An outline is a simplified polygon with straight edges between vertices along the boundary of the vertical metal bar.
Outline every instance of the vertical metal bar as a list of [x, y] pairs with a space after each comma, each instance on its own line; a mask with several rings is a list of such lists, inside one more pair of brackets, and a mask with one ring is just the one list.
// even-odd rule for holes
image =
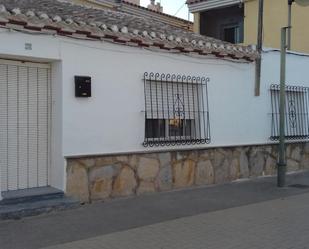
[[146, 142], [148, 146], [148, 138], [149, 139], [147, 135], [147, 96], [146, 85], [146, 81], [147, 73], [144, 73], [144, 93], [145, 109], [145, 127], [144, 142]]
[[274, 91], [274, 103], [275, 119], [275, 136], [277, 140], [279, 137], [279, 124], [278, 120], [279, 114], [279, 106], [278, 108], [279, 102], [279, 98], [280, 92], [277, 90], [279, 90], [277, 85], [276, 84]]
[[155, 81], [154, 79], [155, 85], [156, 101], [156, 106], [157, 120], [158, 124], [157, 124], [159, 139], [159, 144], [161, 141], [161, 136], [160, 121], [159, 111], [158, 100], [158, 91], [157, 86], [158, 88], [157, 74], [155, 74]]
[[[196, 113], [195, 100], [194, 91], [194, 87], [193, 89], [195, 77], [192, 77], [191, 86], [192, 94], [193, 106], [194, 120], [196, 121]], [[197, 134], [196, 136], [197, 130], [196, 132], [197, 127], [196, 129], [196, 124], [197, 122], [194, 122], [194, 137], [195, 141], [197, 138]]]
[[296, 135], [294, 136], [298, 137], [300, 134], [301, 133], [300, 128], [297, 124], [299, 124], [299, 118], [297, 114], [298, 103], [297, 88], [298, 87], [292, 87], [292, 94], [293, 98], [292, 98], [294, 102], [294, 108], [293, 106], [295, 113], [295, 125]]
[[291, 97], [291, 95], [293, 100], [293, 93], [290, 88], [286, 86], [285, 89], [285, 102], [286, 100], [285, 107], [285, 137], [290, 137], [288, 136], [295, 135], [296, 133], [292, 126], [291, 128], [290, 120], [289, 105]]
[[274, 98], [273, 94], [274, 96], [274, 92], [272, 88], [272, 86], [270, 90], [271, 100], [271, 107], [272, 111], [271, 116], [272, 116], [271, 121], [271, 136], [273, 139], [275, 135], [274, 135], [275, 133], [274, 128], [275, 130], [274, 119]]
[[304, 127], [304, 138], [307, 138], [308, 132], [307, 114], [306, 104], [307, 88], [307, 87], [304, 88], [303, 97], [303, 111]]
[[[172, 83], [171, 82], [172, 86], [172, 92], [173, 108], [173, 120], [175, 123], [175, 106], [174, 91], [174, 78], [177, 77], [173, 74], [171, 79]], [[174, 128], [174, 134], [173, 139], [174, 137], [174, 143], [176, 143], [176, 133]]]
[[305, 88], [301, 87], [300, 86], [299, 96], [300, 102], [299, 113], [301, 121], [301, 132], [302, 130], [301, 138], [304, 138], [305, 131], [304, 118], [303, 113], [304, 115], [304, 109], [303, 94], [304, 94], [303, 89]]
[[[294, 0], [288, 0], [288, 27], [291, 27], [292, 23], [292, 4]], [[288, 32], [287, 45], [287, 49], [290, 50], [291, 50], [291, 28], [289, 28], [287, 32]]]
[[262, 56], [263, 38], [263, 25], [264, 5], [264, 0], [259, 0], [258, 18], [258, 22], [257, 41], [257, 51], [259, 55], [257, 59], [256, 60], [255, 81], [255, 96], [259, 96], [260, 95], [260, 91], [261, 73], [261, 67], [262, 61], [261, 54]]
[[[294, 87], [289, 88], [291, 89], [290, 92], [286, 93], [286, 95], [288, 95], [292, 96], [292, 101], [294, 101], [293, 105], [294, 104], [295, 111], [296, 110], [297, 102], [295, 91]], [[298, 136], [299, 134], [299, 130], [297, 126], [295, 126], [295, 135], [293, 136]], [[298, 122], [297, 117], [295, 112], [295, 122]], [[288, 116], [290, 115], [289, 111], [290, 111], [288, 108], [288, 112], [287, 114]], [[289, 108], [289, 102], [287, 105], [288, 107]], [[289, 118], [290, 120], [290, 117]]]
[[192, 139], [192, 125], [191, 112], [190, 101], [189, 86], [189, 81], [187, 76], [186, 78], [187, 93], [188, 103], [188, 108], [189, 120], [190, 136], [190, 142]]
[[203, 128], [204, 132], [203, 130], [204, 134], [203, 139], [206, 140], [207, 136], [206, 138], [206, 133], [205, 118], [205, 109], [204, 94], [204, 88], [205, 86], [203, 82], [207, 80], [204, 78], [202, 78], [201, 81], [201, 90], [202, 100], [201, 98], [202, 106], [202, 110], [203, 122], [203, 126], [204, 130]]
[[[164, 121], [164, 125], [166, 121], [165, 115], [164, 104], [164, 97], [163, 86], [162, 79], [163, 75], [162, 73], [160, 77], [161, 89], [161, 100], [162, 112], [162, 116]], [[166, 126], [164, 126], [165, 130], [164, 128], [164, 144], [166, 141], [166, 133], [165, 135], [166, 130]]]
[[305, 127], [304, 120], [305, 122], [304, 115], [304, 98], [303, 100], [304, 94], [304, 88], [300, 88], [299, 94], [300, 102], [300, 112], [299, 114], [301, 118], [301, 126], [302, 132], [301, 137], [304, 138], [305, 134]]
[[303, 115], [303, 106], [304, 108], [303, 103], [304, 105], [303, 100], [303, 88], [301, 87], [299, 87], [298, 97], [299, 99], [299, 103], [298, 114], [300, 118], [300, 124], [297, 124], [300, 126], [301, 132], [300, 137], [303, 138], [304, 138], [305, 129]]
[[286, 33], [287, 29], [286, 27], [281, 29], [281, 55], [280, 76], [280, 128], [279, 147], [279, 151], [278, 172], [278, 177], [277, 181], [278, 187], [284, 187], [285, 185], [286, 166], [285, 153], [285, 126], [284, 122], [285, 112], [285, 86], [286, 54]]
[[177, 98], [176, 102], [177, 100], [178, 116], [178, 125], [177, 129], [178, 129], [179, 138], [177, 140], [179, 144], [179, 141], [181, 141], [182, 131], [183, 133], [183, 127], [181, 127], [181, 117], [180, 102], [179, 85], [179, 78], [177, 75], [176, 80], [176, 85], [177, 93], [176, 97], [177, 95]]
[[306, 128], [307, 126], [307, 131], [306, 133], [308, 139], [309, 133], [309, 116], [308, 107], [309, 109], [308, 105], [309, 101], [308, 102], [309, 96], [308, 92], [309, 88], [307, 86], [306, 88], [306, 92], [305, 101], [306, 101], [305, 105], [306, 111], [307, 123]]
[[152, 90], [152, 80], [151, 78], [152, 74], [151, 72], [149, 76], [150, 94], [150, 98], [151, 102], [150, 100], [151, 110], [151, 124], [152, 130], [151, 130], [153, 138], [151, 139], [154, 140], [154, 126], [153, 111], [153, 105]]
[[210, 131], [210, 124], [209, 109], [209, 103], [208, 88], [208, 82], [211, 80], [208, 78], [207, 77], [206, 82], [205, 88], [206, 94], [207, 110], [207, 139], [209, 143], [211, 138]]
[[168, 82], [169, 74], [167, 74], [166, 77], [166, 90], [167, 94], [166, 92], [167, 103], [168, 115], [167, 122], [166, 126], [167, 124], [167, 134], [165, 136], [168, 142], [169, 141], [170, 143], [169, 133], [170, 135], [170, 129], [169, 125], [170, 117], [170, 113], [169, 92], [168, 87], [169, 83]]
[[289, 87], [286, 86], [285, 89], [285, 137], [290, 135], [292, 133], [291, 126], [289, 120], [289, 105], [288, 100], [289, 102], [290, 95], [292, 95], [292, 91], [291, 93]]
[[297, 103], [295, 109], [296, 115], [296, 119], [297, 121], [296, 126], [298, 129], [298, 134], [296, 134], [300, 137], [298, 138], [301, 138], [303, 132], [302, 129], [301, 120], [300, 109], [301, 105], [300, 98], [300, 89], [299, 87], [295, 87], [295, 98]]
[[201, 136], [201, 120], [200, 113], [201, 115], [200, 110], [200, 102], [199, 89], [200, 79], [199, 76], [196, 80], [196, 86], [195, 86], [197, 97], [197, 101], [198, 121], [199, 137], [199, 142], [200, 142], [202, 137]]
[[185, 104], [187, 100], [188, 102], [188, 96], [187, 96], [185, 101], [184, 85], [184, 77], [182, 77], [181, 80], [182, 89], [183, 101], [183, 111], [184, 115], [183, 119], [184, 137], [184, 144], [186, 143], [187, 137], [187, 125], [188, 125], [186, 117], [186, 106]]

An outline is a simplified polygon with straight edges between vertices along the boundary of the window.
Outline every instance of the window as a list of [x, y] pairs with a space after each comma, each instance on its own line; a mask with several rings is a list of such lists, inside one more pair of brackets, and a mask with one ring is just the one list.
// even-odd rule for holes
[[[297, 86], [286, 86], [285, 113], [285, 135], [286, 139], [309, 139], [309, 124], [308, 105], [309, 101], [308, 96], [309, 88], [305, 87]], [[272, 107], [271, 120], [271, 140], [279, 140], [279, 116], [280, 94], [280, 85], [271, 85], [271, 103]]]
[[240, 25], [236, 24], [234, 25], [224, 25], [222, 28], [222, 40], [232, 43], [236, 44], [239, 43], [243, 42], [243, 37], [242, 39], [241, 34]]
[[209, 113], [208, 109], [207, 88], [208, 78], [159, 74], [149, 73], [144, 73], [145, 105], [145, 135], [144, 146], [155, 146], [203, 143], [210, 143]]

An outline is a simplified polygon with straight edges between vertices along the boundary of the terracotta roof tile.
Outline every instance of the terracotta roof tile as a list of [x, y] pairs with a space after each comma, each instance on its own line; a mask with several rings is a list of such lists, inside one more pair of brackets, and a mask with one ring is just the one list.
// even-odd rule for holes
[[201, 55], [213, 54], [219, 57], [229, 57], [235, 59], [242, 59], [251, 61], [255, 60], [258, 55], [256, 51], [249, 47], [232, 44], [208, 37], [200, 35], [148, 18], [143, 18], [115, 11], [98, 9], [85, 7], [67, 2], [67, 0], [0, 0], [0, 27], [9, 28], [20, 31], [56, 33], [63, 36], [90, 39], [108, 40], [112, 42], [117, 43], [146, 47], [155, 47], [165, 50], [179, 51], [181, 53], [197, 53]]

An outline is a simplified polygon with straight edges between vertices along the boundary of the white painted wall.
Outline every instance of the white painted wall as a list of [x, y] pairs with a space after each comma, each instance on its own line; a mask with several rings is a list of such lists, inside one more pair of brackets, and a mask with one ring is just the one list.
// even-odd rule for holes
[[[65, 157], [89, 155], [100, 155], [116, 153], [142, 152], [156, 150], [186, 149], [270, 143], [270, 114], [271, 110], [269, 88], [270, 84], [279, 82], [279, 65], [280, 57], [278, 51], [269, 51], [263, 55], [261, 97], [254, 97], [254, 77], [255, 69], [253, 63], [241, 63], [231, 62], [215, 58], [194, 58], [189, 56], [172, 54], [164, 52], [156, 52], [143, 49], [100, 42], [82, 41], [66, 38], [43, 36], [33, 36], [14, 32], [0, 31], [0, 40], [5, 41], [0, 47], [0, 58], [20, 58], [38, 61], [51, 61], [53, 69], [52, 79], [54, 95], [53, 152], [53, 170], [51, 176], [51, 184], [64, 190], [65, 182], [65, 171], [64, 162]], [[144, 108], [143, 73], [152, 71], [162, 73], [184, 74], [210, 77], [209, 90], [209, 97], [212, 141], [210, 145], [204, 145], [146, 148], [141, 145], [144, 139]], [[309, 66], [309, 56], [288, 55], [287, 62], [287, 84], [309, 86], [308, 70]], [[74, 75], [86, 75], [92, 77], [92, 97], [87, 99], [74, 98]], [[25, 51], [24, 46], [25, 42], [33, 43], [33, 51]]]
[[[213, 146], [240, 144], [255, 142], [265, 142], [263, 129], [258, 135], [254, 130], [246, 129], [246, 125], [257, 125], [253, 117], [254, 113], [251, 109], [258, 105], [259, 99], [252, 97], [254, 87], [253, 82], [254, 65], [233, 63], [216, 59], [197, 59], [190, 57], [150, 51], [108, 44], [100, 47], [90, 43], [91, 49], [73, 41], [62, 43], [62, 50], [64, 78], [63, 94], [64, 98], [64, 156], [111, 153], [134, 152], [138, 151], [166, 149], [167, 148], [144, 148], [142, 144], [144, 137], [144, 116], [143, 73], [153, 71], [163, 73], [188, 74], [198, 76], [207, 76], [211, 78], [209, 86], [209, 97]], [[74, 97], [73, 80], [74, 75], [87, 75], [92, 77], [93, 97], [86, 99], [78, 99]]]
[[[207, 145], [169, 147], [168, 149], [200, 148], [268, 143], [271, 130], [269, 115], [271, 111], [269, 85], [279, 82], [279, 52], [266, 52], [263, 57], [263, 73], [260, 97], [254, 97], [254, 64], [235, 63], [214, 59], [201, 59], [180, 55], [174, 55], [108, 44], [98, 46], [94, 43], [89, 43], [87, 47], [73, 41], [63, 42], [61, 48], [64, 65], [64, 93], [64, 156], [136, 152], [158, 150], [166, 150], [166, 147], [143, 148], [142, 144], [144, 137], [144, 118], [143, 73], [152, 71], [163, 73], [185, 74], [210, 77], [209, 92], [212, 143]], [[287, 83], [292, 84], [309, 86], [306, 70], [309, 65], [309, 57], [302, 57], [295, 55], [288, 55], [288, 66]], [[93, 89], [93, 97], [89, 99], [75, 99], [73, 88], [73, 75], [87, 75], [92, 77]], [[79, 51], [78, 56], [75, 51]]]

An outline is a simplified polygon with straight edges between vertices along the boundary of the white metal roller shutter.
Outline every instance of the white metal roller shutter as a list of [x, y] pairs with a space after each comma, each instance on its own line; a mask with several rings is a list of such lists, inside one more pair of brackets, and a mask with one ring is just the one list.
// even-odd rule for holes
[[49, 185], [49, 177], [48, 177], [50, 161], [50, 128], [51, 117], [50, 98], [51, 100], [50, 81], [50, 69], [49, 65], [44, 64], [13, 62], [13, 61], [0, 60], [0, 158], [1, 180], [1, 191], [24, 189], [28, 188], [45, 186]]

